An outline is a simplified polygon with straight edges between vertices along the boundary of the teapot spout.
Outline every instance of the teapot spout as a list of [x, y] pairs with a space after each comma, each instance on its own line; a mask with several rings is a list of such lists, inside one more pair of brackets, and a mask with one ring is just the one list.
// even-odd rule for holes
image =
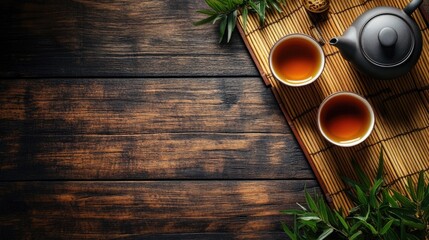
[[356, 40], [350, 37], [341, 36], [339, 37], [335, 37], [329, 40], [330, 45], [334, 46], [338, 48], [340, 52], [343, 57], [344, 58], [349, 61], [352, 60], [356, 51]]
[[337, 45], [339, 41], [339, 37], [334, 37], [332, 38], [331, 38], [329, 42], [331, 44], [329, 45], [336, 46]]

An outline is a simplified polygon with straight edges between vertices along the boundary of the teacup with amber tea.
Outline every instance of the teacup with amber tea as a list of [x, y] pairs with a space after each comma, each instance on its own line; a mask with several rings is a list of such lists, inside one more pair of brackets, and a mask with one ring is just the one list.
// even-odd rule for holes
[[330, 142], [336, 145], [344, 147], [349, 147], [354, 146], [364, 141], [370, 134], [373, 129], [375, 122], [374, 112], [369, 102], [361, 96], [357, 94], [349, 92], [337, 92], [327, 97], [321, 104], [318, 111], [318, 127], [322, 135]]
[[289, 86], [301, 86], [309, 84], [315, 81], [319, 77], [323, 70], [325, 62], [325, 57], [322, 49], [318, 42], [308, 35], [296, 33], [297, 34], [291, 34], [284, 37], [277, 41], [271, 49], [269, 57], [269, 63], [270, 69], [274, 77], [281, 82]]

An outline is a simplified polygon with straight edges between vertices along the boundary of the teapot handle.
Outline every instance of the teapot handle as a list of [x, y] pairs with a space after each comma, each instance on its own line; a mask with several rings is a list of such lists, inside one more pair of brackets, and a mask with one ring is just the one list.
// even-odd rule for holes
[[420, 6], [423, 1], [424, 0], [412, 0], [403, 10], [407, 15], [411, 16], [412, 13]]

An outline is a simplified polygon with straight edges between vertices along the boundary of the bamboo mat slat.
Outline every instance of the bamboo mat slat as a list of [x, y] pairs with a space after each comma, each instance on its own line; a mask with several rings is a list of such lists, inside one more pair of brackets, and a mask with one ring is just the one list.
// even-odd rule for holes
[[[377, 170], [379, 150], [384, 147], [385, 171], [385, 181], [399, 190], [404, 190], [405, 177], [415, 175], [422, 170], [429, 171], [429, 31], [420, 11], [416, 11], [413, 15], [423, 34], [423, 51], [418, 63], [408, 74], [400, 78], [388, 81], [374, 80], [355, 71], [349, 63], [342, 58], [337, 49], [326, 43], [323, 47], [326, 58], [326, 63], [324, 71], [317, 81], [309, 85], [301, 87], [289, 87], [282, 84], [273, 77], [269, 69], [268, 62], [269, 51], [276, 41], [287, 34], [296, 33], [303, 33], [314, 36], [314, 27], [300, 0], [289, 0], [282, 7], [283, 13], [269, 12], [266, 17], [266, 24], [261, 29], [257, 16], [250, 13], [245, 33], [242, 28], [242, 19], [239, 17], [239, 31], [265, 83], [270, 86], [285, 116], [305, 154], [327, 198], [335, 208], [349, 208], [352, 204], [345, 194], [345, 187], [340, 175], [355, 177], [351, 161], [353, 157], [371, 177]], [[337, 91], [351, 91], [364, 96], [374, 107], [376, 118], [374, 130], [368, 139], [360, 145], [349, 148], [340, 148], [329, 143], [318, 133], [316, 118], [318, 107], [324, 98]], [[327, 43], [332, 37], [341, 35], [357, 17], [367, 10], [379, 6], [391, 6], [403, 9], [410, 0], [351, 0], [349, 1], [332, 1], [326, 20], [318, 23], [316, 28]]]

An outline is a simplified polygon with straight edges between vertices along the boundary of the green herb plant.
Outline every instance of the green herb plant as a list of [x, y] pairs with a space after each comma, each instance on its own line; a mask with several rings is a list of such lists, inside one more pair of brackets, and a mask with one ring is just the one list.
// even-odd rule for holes
[[[209, 23], [214, 23], [220, 22], [219, 26], [220, 38], [219, 43], [226, 37], [226, 41], [229, 42], [231, 38], [232, 32], [235, 30], [238, 14], [240, 11], [243, 22], [243, 29], [246, 30], [247, 20], [249, 12], [255, 12], [259, 17], [259, 21], [261, 26], [265, 25], [264, 24], [266, 13], [268, 9], [274, 9], [279, 12], [282, 12], [280, 5], [286, 2], [284, 0], [205, 0], [206, 4], [211, 8], [207, 9], [198, 10], [197, 12], [208, 16], [201, 20], [193, 23], [196, 26]], [[225, 32], [227, 35], [225, 36]]]
[[375, 178], [372, 182], [358, 164], [354, 163], [356, 174], [359, 178], [355, 181], [347, 178], [343, 178], [345, 182], [349, 187], [349, 195], [355, 205], [346, 216], [342, 210], [331, 210], [320, 195], [315, 195], [313, 198], [306, 190], [305, 193], [307, 208], [299, 204], [300, 209], [296, 210], [287, 210], [281, 212], [294, 216], [294, 221], [293, 226], [289, 227], [282, 222], [283, 231], [293, 240], [304, 239], [366, 239], [387, 239], [391, 240], [400, 239], [407, 239], [414, 240], [429, 239], [429, 183], [425, 180], [424, 171], [420, 172], [418, 179], [415, 185], [409, 176], [407, 179], [406, 194], [402, 194], [389, 187], [384, 185], [383, 174], [383, 152], [381, 151], [379, 159], [379, 167]]

